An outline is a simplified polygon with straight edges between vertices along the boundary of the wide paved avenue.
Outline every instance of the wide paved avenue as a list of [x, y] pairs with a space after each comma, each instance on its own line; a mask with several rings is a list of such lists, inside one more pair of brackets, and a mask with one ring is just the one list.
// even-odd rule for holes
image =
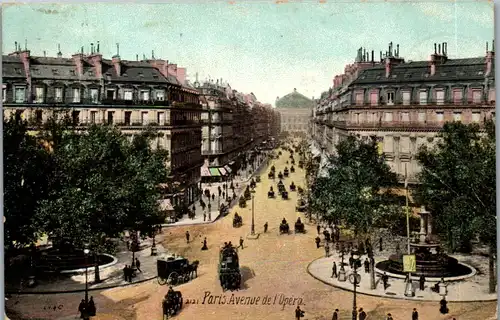
[[[279, 306], [281, 295], [291, 298], [291, 302], [297, 304], [300, 300], [292, 298], [300, 298], [303, 302], [302, 309], [306, 311], [305, 319], [330, 319], [334, 308], [341, 309], [341, 319], [351, 319], [352, 293], [326, 285], [311, 277], [306, 270], [309, 263], [324, 254], [323, 248], [317, 249], [314, 242], [316, 235], [315, 226], [306, 223], [307, 234], [279, 235], [278, 226], [284, 216], [292, 229], [294, 223], [299, 215], [305, 223], [304, 215], [295, 211], [297, 196], [296, 192], [290, 192], [290, 200], [267, 199], [267, 192], [272, 185], [276, 191], [276, 181], [267, 179], [267, 169], [261, 176], [262, 182], [257, 185], [255, 196], [255, 224], [260, 236], [257, 240], [246, 239], [251, 226], [251, 201], [247, 201], [247, 207], [243, 209], [237, 207], [225, 218], [211, 225], [169, 228], [163, 231], [167, 233], [163, 245], [170, 250], [186, 257], [191, 261], [200, 260], [199, 277], [188, 283], [177, 287], [183, 294], [184, 300], [196, 300], [197, 304], [185, 304], [176, 319], [293, 319], [295, 306]], [[367, 312], [370, 319], [382, 319], [387, 312], [391, 312], [395, 319], [410, 319], [413, 306], [418, 309], [422, 319], [485, 319], [495, 314], [495, 303], [449, 304], [450, 312], [446, 317], [439, 314], [438, 303], [418, 303], [410, 301], [387, 299], [358, 295], [358, 307], [363, 307]], [[160, 287], [156, 281], [131, 287], [112, 289], [102, 293], [115, 301], [130, 299], [137, 302], [133, 307], [136, 313], [136, 319], [161, 319], [161, 301], [168, 289], [167, 285]], [[228, 241], [238, 245], [240, 236], [245, 237], [244, 250], [239, 249], [240, 266], [243, 274], [243, 289], [237, 292], [223, 292], [218, 281], [217, 271], [219, 246]], [[203, 300], [208, 291], [211, 296], [224, 295], [228, 303], [233, 293], [235, 297], [262, 297], [257, 305], [223, 305], [214, 297]], [[296, 172], [284, 181], [287, 188], [293, 180], [297, 186], [305, 186], [304, 171], [296, 167]], [[289, 157], [289, 152], [283, 152], [282, 156], [274, 162], [277, 172], [283, 170]], [[239, 228], [232, 228], [232, 219], [235, 211], [243, 217], [243, 226]], [[187, 229], [194, 240], [188, 245], [183, 237]], [[271, 305], [262, 305], [262, 300], [267, 294], [272, 298]], [[201, 251], [203, 237], [207, 237], [209, 250]], [[263, 234], [263, 225], [267, 221], [269, 225], [268, 233]]]

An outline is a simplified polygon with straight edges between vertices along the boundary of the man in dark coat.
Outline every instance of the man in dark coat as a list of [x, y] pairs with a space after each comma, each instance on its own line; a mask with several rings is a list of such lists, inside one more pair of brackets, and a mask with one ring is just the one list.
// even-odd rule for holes
[[383, 241], [381, 236], [379, 239], [379, 251], [383, 251], [382, 242]]
[[318, 235], [315, 239], [316, 245], [318, 249], [320, 246], [320, 242], [321, 240], [319, 236]]
[[128, 265], [124, 265], [126, 266], [123, 268], [124, 277], [125, 281], [128, 281]]
[[417, 308], [414, 308], [412, 314], [412, 320], [418, 320], [418, 313], [416, 309]]
[[190, 235], [189, 231], [186, 231], [186, 235], [185, 233], [187, 242], [189, 245]]
[[135, 257], [135, 265], [138, 271], [142, 273], [142, 270], [140, 268], [141, 263], [140, 262], [137, 257], [136, 259]]
[[332, 274], [331, 278], [335, 277], [336, 279], [337, 275], [337, 266], [335, 260], [333, 263], [332, 270]]
[[86, 304], [84, 299], [82, 299], [79, 305], [78, 310], [80, 314], [80, 318], [84, 319], [83, 318], [85, 317], [87, 306], [87, 304]]
[[300, 305], [299, 307], [298, 305], [295, 311], [295, 316], [297, 320], [301, 320], [299, 319], [304, 316], [304, 311], [300, 309]]
[[266, 233], [268, 228], [268, 224], [267, 221], [264, 225], [264, 233]]
[[364, 312], [363, 308], [360, 308], [359, 311], [359, 320], [366, 320], [367, 315], [365, 311]]
[[370, 262], [369, 261], [367, 257], [364, 262], [364, 265], [365, 273], [369, 273]]
[[382, 278], [384, 289], [385, 290], [386, 290], [388, 286], [388, 277], [384, 271], [384, 275], [383, 273]]
[[320, 227], [321, 229], [320, 225], [317, 225], [317, 233], [320, 234]]
[[421, 275], [419, 279], [419, 286], [421, 291], [423, 291], [425, 287], [425, 279], [424, 275]]
[[338, 320], [339, 315], [337, 314], [339, 314], [339, 310], [337, 309], [336, 308], [333, 314], [332, 319], [333, 320]]
[[202, 250], [208, 250], [207, 244], [207, 240], [205, 236], [203, 243], [202, 241], [203, 245], [201, 249]]
[[88, 312], [90, 316], [95, 316], [96, 314], [96, 309], [94, 301], [92, 296], [91, 295], [88, 305]]

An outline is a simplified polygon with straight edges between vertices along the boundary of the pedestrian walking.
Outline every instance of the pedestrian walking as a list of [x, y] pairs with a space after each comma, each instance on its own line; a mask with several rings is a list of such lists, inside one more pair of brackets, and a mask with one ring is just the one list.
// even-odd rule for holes
[[412, 316], [412, 320], [418, 320], [418, 313], [416, 309], [417, 308], [413, 308]]
[[96, 316], [96, 309], [94, 301], [92, 295], [88, 303], [88, 315], [91, 316]]
[[382, 237], [380, 237], [379, 240], [379, 251], [383, 251], [382, 241], [383, 241]]
[[241, 249], [243, 249], [244, 248], [243, 243], [244, 245], [244, 241], [242, 237], [240, 235], [240, 240], [239, 241]]
[[388, 313], [386, 319], [387, 320], [394, 320], [391, 314], [392, 313]]
[[337, 266], [335, 261], [334, 260], [332, 267], [332, 274], [331, 278], [335, 277], [336, 279], [337, 277]]
[[329, 257], [330, 253], [330, 247], [328, 243], [326, 241], [325, 243], [325, 254], [327, 258]]
[[317, 226], [317, 230], [318, 236], [320, 233], [320, 228], [321, 228], [319, 224]]
[[216, 200], [215, 199], [215, 194], [212, 194], [212, 201]]
[[189, 244], [190, 236], [190, 235], [189, 231], [186, 231], [186, 234], [185, 234], [188, 245]]
[[202, 241], [203, 245], [201, 249], [202, 250], [208, 250], [207, 244], [207, 240], [205, 236], [203, 243]]
[[339, 318], [339, 310], [337, 309], [336, 308], [333, 314], [332, 319], [333, 320], [338, 320]]
[[367, 257], [364, 262], [364, 265], [365, 273], [369, 273], [370, 262], [369, 261]]
[[304, 316], [305, 311], [301, 310], [300, 307], [301, 306], [297, 306], [296, 310], [295, 311], [295, 316], [297, 320], [300, 320], [301, 317], [305, 317]]
[[320, 242], [321, 240], [319, 236], [318, 235], [315, 239], [316, 245], [318, 249], [320, 246]]
[[384, 275], [383, 273], [382, 278], [384, 289], [385, 291], [388, 287], [388, 277], [384, 271]]
[[137, 270], [142, 273], [142, 269], [141, 271], [140, 266], [141, 265], [139, 259], [137, 258], [135, 258], [135, 265]]
[[206, 221], [206, 214], [204, 211], [203, 216], [203, 221]]
[[264, 225], [264, 233], [266, 233], [268, 229], [268, 225], [267, 221]]
[[359, 311], [359, 320], [366, 320], [367, 315], [365, 311], [364, 312], [363, 308], [360, 308]]
[[425, 279], [424, 275], [421, 275], [419, 279], [419, 286], [421, 291], [423, 291], [425, 287]]
[[130, 241], [128, 238], [126, 241], [127, 250], [130, 251]]
[[124, 265], [126, 266], [123, 268], [124, 277], [125, 281], [128, 281], [128, 265]]
[[78, 309], [79, 314], [80, 312], [80, 318], [82, 318], [82, 320], [85, 316], [86, 310], [87, 305], [84, 299], [82, 299], [80, 303]]

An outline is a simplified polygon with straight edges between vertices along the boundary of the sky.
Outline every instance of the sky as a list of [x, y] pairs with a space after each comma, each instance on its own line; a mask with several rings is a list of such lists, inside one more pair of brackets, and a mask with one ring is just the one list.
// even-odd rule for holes
[[202, 2], [184, 0], [158, 4], [124, 3], [40, 4], [10, 5], [3, 8], [3, 54], [13, 53], [15, 40], [24, 46], [26, 40], [32, 55], [55, 56], [60, 43], [63, 56], [69, 57], [83, 46], [88, 53], [91, 44], [100, 41], [100, 50], [106, 59], [116, 54], [116, 43], [120, 44], [121, 59], [135, 60], [137, 56], [151, 58], [152, 49], [157, 57], [187, 68], [188, 80], [194, 81], [198, 72], [200, 81], [209, 78], [222, 79], [239, 92], [254, 93], [260, 102], [274, 104], [276, 97], [282, 97], [295, 89], [309, 98], [316, 97], [331, 87], [333, 76], [343, 73], [345, 64], [353, 62], [360, 47], [375, 51], [375, 59], [379, 59], [379, 50], [387, 51], [389, 41], [400, 45], [400, 55], [407, 60], [427, 60], [434, 49], [434, 43], [448, 42], [448, 54], [449, 58], [460, 57], [484, 56], [486, 43], [494, 39], [493, 2], [480, 1], [402, 2], [353, 2], [325, 0], [321, 1], [290, 1], [283, 3], [272, 1], [220, 1]]

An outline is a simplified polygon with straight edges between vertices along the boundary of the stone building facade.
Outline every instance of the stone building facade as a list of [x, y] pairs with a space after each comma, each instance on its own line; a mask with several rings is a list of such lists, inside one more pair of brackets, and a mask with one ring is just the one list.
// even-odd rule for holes
[[15, 113], [22, 115], [34, 129], [52, 116], [55, 110], [64, 110], [69, 113], [77, 130], [84, 130], [91, 124], [107, 124], [116, 126], [127, 136], [131, 137], [148, 127], [157, 128], [158, 136], [152, 147], [160, 147], [169, 151], [170, 159], [166, 165], [171, 168], [170, 186], [176, 186], [174, 192], [172, 187], [170, 193], [173, 203], [191, 203], [196, 200], [196, 190], [200, 177], [200, 168], [203, 162], [201, 155], [201, 108], [198, 91], [186, 82], [184, 69], [167, 61], [153, 58], [139, 61], [122, 60], [118, 52], [112, 59], [104, 59], [99, 51], [99, 45], [91, 47], [91, 52], [86, 54], [82, 51], [67, 59], [59, 51], [56, 57], [45, 57], [31, 56], [29, 49], [22, 50], [16, 45], [16, 51], [3, 57], [3, 85], [2, 96], [5, 116]]
[[346, 135], [355, 134], [364, 139], [377, 139], [380, 153], [384, 153], [390, 167], [403, 179], [406, 169], [410, 183], [414, 181], [419, 169], [416, 159], [416, 153], [421, 145], [435, 143], [435, 137], [445, 122], [457, 121], [482, 124], [488, 119], [495, 118], [494, 49], [488, 51], [488, 44], [484, 57], [449, 59], [447, 55], [447, 43], [434, 45], [434, 52], [430, 56], [429, 61], [406, 61], [399, 56], [399, 44], [395, 50], [391, 43], [387, 52], [376, 62], [365, 53], [358, 52], [358, 57], [353, 65], [347, 66], [344, 74], [335, 77], [333, 88], [321, 98], [314, 111], [314, 141], [327, 153], [335, 152], [334, 145]]
[[223, 79], [215, 81], [205, 81], [202, 85], [196, 81], [194, 85], [201, 93], [200, 100], [203, 108], [202, 119], [203, 124], [202, 135], [202, 154], [205, 159], [205, 163], [201, 170], [203, 177], [218, 176], [225, 177], [230, 176], [232, 172], [238, 168], [234, 165], [238, 157], [253, 150], [265, 141], [269, 140], [275, 132], [271, 130], [272, 126], [272, 121], [276, 121], [275, 113], [271, 106], [260, 103], [253, 94], [244, 94], [232, 89], [227, 83], [223, 84]]
[[299, 134], [306, 135], [308, 131], [309, 126], [311, 109], [314, 107], [314, 101], [299, 93], [294, 89], [292, 93], [288, 94], [281, 98], [277, 97], [275, 104], [276, 110], [280, 113], [281, 123], [281, 132], [287, 132], [293, 134]]

